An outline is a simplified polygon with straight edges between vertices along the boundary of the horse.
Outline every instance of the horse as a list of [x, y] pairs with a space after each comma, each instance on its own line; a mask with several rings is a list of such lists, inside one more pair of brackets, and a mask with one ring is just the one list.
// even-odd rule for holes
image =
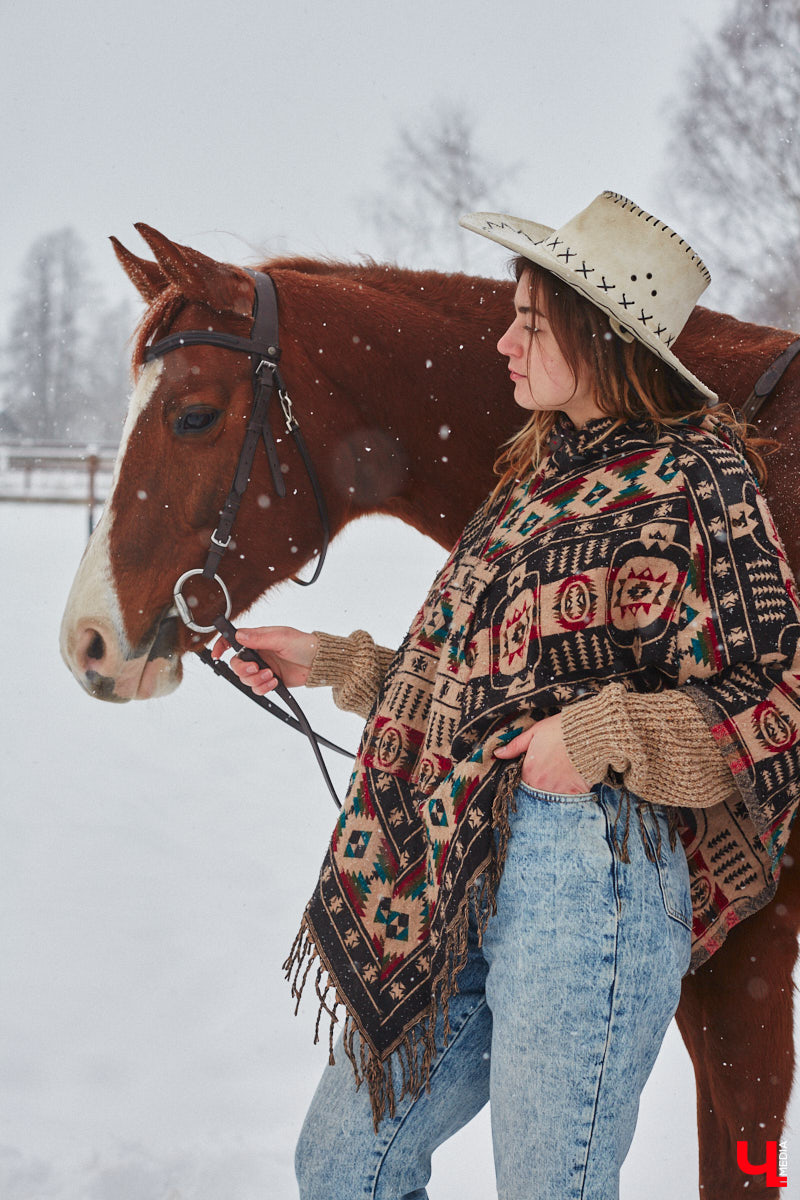
[[[395, 516], [449, 548], [492, 485], [495, 450], [520, 424], [496, 342], [512, 315], [512, 282], [398, 268], [368, 261], [358, 266], [304, 258], [275, 258], [259, 268], [273, 279], [280, 319], [280, 369], [324, 496], [331, 537], [353, 519], [372, 512]], [[200, 627], [220, 595], [199, 573], [236, 467], [251, 408], [253, 377], [249, 355], [218, 345], [184, 343], [155, 361], [147, 361], [148, 342], [191, 330], [209, 330], [246, 340], [253, 322], [253, 273], [202, 255], [139, 223], [155, 259], [141, 258], [112, 238], [119, 261], [147, 305], [133, 349], [134, 389], [123, 433], [110, 496], [75, 576], [62, 623], [61, 646], [66, 663], [89, 695], [109, 701], [151, 698], [179, 685], [182, 657], [211, 640], [178, 621], [172, 595], [176, 576], [195, 570], [187, 602]], [[775, 900], [735, 928], [709, 962], [685, 977], [676, 1021], [695, 1068], [701, 1193], [705, 1200], [728, 1200], [751, 1183], [737, 1165], [737, 1142], [746, 1140], [753, 1163], [782, 1129], [794, 1074], [792, 975], [800, 926], [800, 822], [792, 832]], [[286, 495], [279, 499], [266, 454], [256, 452], [224, 565], [234, 618], [271, 586], [294, 576], [322, 547], [320, 511], [288, 424], [275, 438]], [[682, 361], [731, 405], [742, 405], [759, 376], [796, 335], [697, 307], [675, 346]], [[800, 367], [793, 365], [759, 412], [757, 426], [780, 444], [771, 459], [767, 496], [794, 571], [800, 567], [800, 526], [796, 505], [796, 440], [800, 434]]]

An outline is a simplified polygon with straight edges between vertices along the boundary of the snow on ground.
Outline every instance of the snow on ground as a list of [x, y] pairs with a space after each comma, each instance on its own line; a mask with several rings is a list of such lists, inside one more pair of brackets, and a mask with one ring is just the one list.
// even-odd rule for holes
[[[289, 1200], [297, 1195], [292, 1172], [293, 1143], [327, 1051], [311, 1043], [315, 1008], [309, 999], [295, 1018], [281, 969], [324, 851], [335, 814], [307, 745], [192, 660], [178, 693], [151, 703], [107, 706], [85, 697], [60, 661], [56, 642], [62, 607], [83, 547], [86, 514], [73, 507], [0, 504], [0, 533], [7, 570], [2, 589], [7, 639], [0, 706], [3, 733], [0, 859], [0, 1195], [9, 1200]], [[334, 545], [320, 583], [307, 591], [288, 584], [256, 608], [256, 619], [345, 633], [362, 626], [386, 643], [397, 644], [443, 555], [437, 546], [395, 522], [375, 519], [354, 525]], [[696, 1195], [695, 1101], [690, 1063], [673, 1024], [644, 1095], [636, 1137], [623, 1173], [622, 1199], [676, 1200]], [[495, 1194], [486, 1111], [435, 1156], [430, 1200], [487, 1200]], [[322, 689], [302, 696], [314, 725], [341, 743], [356, 747], [361, 722], [338, 711]], [[348, 777], [347, 760], [329, 757], [340, 795]], [[789, 1169], [800, 1169], [800, 1135], [789, 1136]], [[800, 1131], [800, 1097], [796, 1093], [790, 1115]]]

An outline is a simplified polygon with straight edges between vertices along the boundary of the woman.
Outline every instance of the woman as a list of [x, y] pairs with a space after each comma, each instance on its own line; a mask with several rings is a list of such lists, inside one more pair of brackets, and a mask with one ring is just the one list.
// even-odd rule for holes
[[[369, 716], [342, 816], [289, 961], [297, 995], [313, 965], [322, 1009], [345, 1008], [344, 1031], [307, 1116], [296, 1159], [302, 1200], [366, 1195], [381, 1200], [425, 1200], [432, 1151], [490, 1100], [498, 1191], [502, 1200], [551, 1197], [612, 1200], [633, 1134], [640, 1095], [679, 999], [681, 976], [715, 952], [730, 927], [772, 897], [798, 794], [800, 624], [791, 573], [730, 415], [707, 412], [717, 398], [679, 362], [670, 348], [710, 277], [700, 259], [673, 231], [617, 193], [606, 192], [558, 231], [496, 214], [474, 214], [461, 224], [516, 251], [515, 317], [497, 347], [508, 360], [515, 400], [531, 418], [498, 458], [499, 485], [464, 530], [396, 655], [380, 649], [362, 631], [346, 639], [276, 627], [241, 631], [241, 642], [262, 652], [287, 685], [333, 685], [336, 702]], [[274, 673], [234, 659], [234, 670], [260, 695], [274, 687]], [[764, 467], [753, 444], [746, 451], [757, 472]]]

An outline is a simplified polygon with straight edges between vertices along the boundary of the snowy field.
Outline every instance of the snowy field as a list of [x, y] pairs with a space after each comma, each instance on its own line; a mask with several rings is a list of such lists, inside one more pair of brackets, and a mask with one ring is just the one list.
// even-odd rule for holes
[[[0, 1195], [5, 1200], [293, 1200], [293, 1143], [327, 1051], [311, 1043], [315, 1008], [309, 998], [296, 1018], [280, 968], [317, 875], [335, 813], [305, 741], [266, 716], [193, 660], [180, 691], [153, 703], [106, 706], [84, 696], [60, 660], [56, 643], [61, 610], [84, 543], [86, 515], [76, 507], [0, 504], [0, 533], [6, 565], [2, 590], [7, 642], [2, 682], [2, 796], [0, 800]], [[378, 519], [359, 523], [334, 544], [320, 582], [308, 591], [289, 584], [255, 610], [256, 619], [345, 633], [362, 626], [386, 643], [397, 644], [443, 555], [438, 547], [396, 523]], [[673, 1024], [644, 1095], [635, 1139], [623, 1175], [623, 1200], [679, 1200], [696, 1196], [695, 1098], [690, 1063]], [[435, 1157], [430, 1200], [488, 1200], [495, 1195], [487, 1112]], [[344, 744], [356, 746], [361, 722], [335, 709], [326, 692], [313, 691], [302, 696], [314, 726]], [[789, 1173], [800, 1173], [800, 1094], [790, 1110]], [[340, 795], [348, 774], [347, 761], [330, 756]]]

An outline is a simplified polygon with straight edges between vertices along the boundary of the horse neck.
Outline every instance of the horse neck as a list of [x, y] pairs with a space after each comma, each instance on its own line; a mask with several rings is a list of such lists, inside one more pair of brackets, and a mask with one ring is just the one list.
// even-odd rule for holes
[[382, 512], [399, 517], [447, 546], [461, 531], [465, 507], [476, 508], [492, 484], [492, 465], [498, 445], [518, 421], [509, 392], [507, 371], [496, 350], [496, 342], [509, 317], [511, 285], [497, 281], [384, 268], [333, 267], [326, 269], [268, 265], [279, 296], [284, 373], [299, 415], [311, 408], [322, 416], [328, 453], [335, 439], [334, 455], [361, 474], [353, 513]]
[[746, 400], [759, 376], [781, 351], [799, 335], [792, 332], [741, 321], [730, 315], [698, 306], [675, 344], [675, 353], [703, 382], [732, 405], [739, 406]]

